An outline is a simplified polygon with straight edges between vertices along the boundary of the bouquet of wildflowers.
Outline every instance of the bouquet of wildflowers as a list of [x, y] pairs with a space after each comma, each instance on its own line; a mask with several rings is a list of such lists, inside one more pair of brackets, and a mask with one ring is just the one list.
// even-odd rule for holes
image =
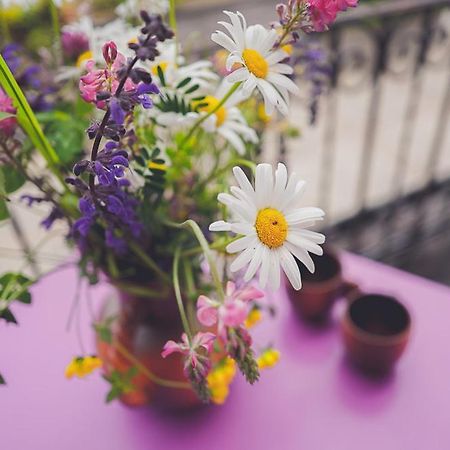
[[[62, 63], [52, 73], [53, 90], [46, 90], [63, 109], [58, 117], [34, 114], [30, 93], [17, 75], [17, 69], [6, 52], [1, 59], [0, 121], [2, 215], [7, 218], [8, 195], [26, 180], [37, 187], [39, 194], [23, 196], [29, 204], [48, 203], [50, 212], [43, 225], [49, 229], [56, 220], [67, 223], [67, 241], [78, 248], [80, 273], [94, 283], [104, 276], [119, 289], [143, 297], [147, 300], [166, 298], [176, 301], [183, 329], [181, 336], [174, 336], [161, 349], [161, 358], [172, 358], [174, 353], [182, 354], [184, 373], [191, 387], [203, 401], [223, 402], [237, 368], [251, 384], [258, 380], [260, 370], [277, 362], [279, 354], [271, 345], [256, 353], [249, 330], [264, 312], [263, 289], [278, 290], [282, 273], [296, 290], [302, 288], [298, 261], [314, 272], [314, 265], [309, 253], [320, 255], [325, 236], [310, 229], [325, 216], [321, 208], [301, 206], [301, 196], [305, 183], [281, 162], [275, 167], [258, 161], [260, 139], [268, 122], [288, 114], [290, 97], [298, 94], [297, 75], [306, 75], [311, 91], [311, 109], [315, 113], [317, 96], [321, 91], [327, 68], [318, 51], [309, 49], [304, 34], [325, 30], [339, 12], [357, 4], [357, 0], [290, 0], [275, 7], [279, 19], [268, 27], [248, 24], [242, 13], [225, 11], [225, 19], [210, 39], [223, 49], [213, 60], [186, 61], [177, 35], [174, 4], [160, 0], [136, 16], [137, 2], [127, 2], [119, 8], [119, 18], [103, 27], [95, 27], [88, 18], [65, 26], [61, 36]], [[15, 322], [10, 306], [13, 300], [30, 301], [28, 288], [35, 280], [11, 272], [2, 278], [0, 317]], [[109, 400], [132, 388], [135, 372], [141, 370], [156, 383], [170, 386], [170, 380], [164, 380], [138, 364], [125, 374], [109, 373], [105, 377], [112, 385]], [[71, 136], [71, 146], [54, 137], [55, 123], [64, 114], [75, 114], [78, 124], [86, 125], [87, 141], [77, 137], [80, 129], [69, 120], [65, 141]], [[84, 376], [103, 364], [100, 357], [84, 356], [75, 358], [67, 369], [67, 376]], [[101, 339], [112, 340], [107, 322], [95, 324]], [[73, 96], [74, 79], [78, 84], [81, 98]], [[137, 358], [123, 350], [133, 363]], [[170, 27], [163, 19], [168, 12]]]

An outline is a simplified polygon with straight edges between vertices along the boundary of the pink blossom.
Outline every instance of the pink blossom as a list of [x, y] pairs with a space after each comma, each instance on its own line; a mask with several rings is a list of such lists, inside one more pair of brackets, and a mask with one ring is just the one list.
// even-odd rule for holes
[[[16, 117], [11, 117], [0, 121], [0, 134], [10, 137], [14, 132], [17, 124]], [[11, 99], [3, 91], [0, 87], [0, 111], [6, 113], [15, 114], [16, 112]]]
[[[98, 108], [103, 109], [105, 106], [105, 101], [97, 101], [97, 94], [101, 92], [108, 92], [114, 95], [120, 82], [118, 74], [119, 70], [126, 64], [126, 60], [125, 56], [117, 51], [116, 43], [109, 41], [103, 47], [103, 55], [107, 65], [102, 69], [97, 69], [94, 60], [89, 60], [86, 64], [86, 68], [88, 73], [80, 78], [79, 87], [82, 97], [86, 102], [95, 103]], [[124, 86], [124, 91], [129, 91], [135, 88], [135, 84], [128, 78]]]
[[184, 370], [187, 376], [190, 376], [191, 369], [202, 376], [206, 376], [210, 368], [211, 364], [207, 356], [210, 352], [214, 341], [216, 337], [213, 333], [207, 332], [206, 333], [198, 332], [190, 341], [186, 333], [183, 333], [181, 337], [181, 342], [177, 342], [170, 340], [165, 344], [161, 354], [163, 358], [177, 352], [182, 354], [186, 357]]
[[203, 295], [199, 296], [197, 303], [197, 317], [201, 324], [209, 327], [217, 323], [219, 336], [225, 339], [226, 335], [226, 327], [231, 327], [235, 328], [241, 326], [247, 317], [250, 309], [250, 302], [263, 297], [265, 293], [251, 286], [247, 286], [241, 289], [236, 289], [236, 284], [231, 281], [227, 283], [226, 297], [222, 304]]
[[315, 31], [323, 31], [327, 29], [329, 25], [335, 21], [339, 11], [345, 11], [349, 7], [356, 7], [359, 0], [309, 0], [309, 10], [312, 23]]

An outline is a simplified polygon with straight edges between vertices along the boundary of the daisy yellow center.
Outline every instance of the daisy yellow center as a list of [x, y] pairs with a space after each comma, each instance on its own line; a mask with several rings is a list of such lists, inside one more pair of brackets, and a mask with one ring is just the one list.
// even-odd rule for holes
[[167, 61], [161, 61], [156, 65], [151, 68], [151, 71], [153, 75], [157, 76], [158, 74], [158, 66], [164, 74], [165, 70], [166, 71], [169, 64]]
[[259, 78], [264, 78], [268, 75], [269, 69], [269, 65], [268, 63], [259, 52], [253, 49], [245, 49], [242, 53], [242, 57], [248, 70], [254, 75]]
[[273, 208], [265, 208], [258, 212], [255, 224], [257, 234], [261, 242], [271, 249], [281, 247], [287, 238], [288, 226], [285, 216], [279, 211]]
[[76, 63], [76, 67], [83, 67], [85, 63], [93, 58], [93, 54], [92, 51], [88, 51], [90, 50], [83, 52], [78, 58]]
[[[208, 113], [213, 111], [218, 105], [220, 103], [218, 99], [213, 96], [207, 96], [198, 103], [202, 104], [198, 111], [203, 111]], [[216, 117], [216, 126], [219, 127], [224, 123], [227, 117], [227, 112], [226, 107], [222, 106], [214, 113]]]

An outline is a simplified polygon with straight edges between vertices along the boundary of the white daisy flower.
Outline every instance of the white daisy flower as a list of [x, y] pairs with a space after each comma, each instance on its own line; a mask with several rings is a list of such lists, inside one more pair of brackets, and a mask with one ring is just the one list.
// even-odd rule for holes
[[[212, 70], [212, 65], [211, 61], [201, 60], [185, 65], [185, 60], [180, 54], [180, 49], [173, 40], [159, 44], [158, 47], [160, 54], [151, 64], [150, 70], [154, 76], [154, 80], [159, 86], [162, 91], [166, 89], [172, 93], [178, 91], [187, 98], [193, 98], [211, 91], [219, 78]], [[158, 76], [158, 66], [163, 74], [166, 87], [162, 87]], [[177, 89], [178, 85], [188, 78], [191, 80], [181, 88]], [[198, 89], [190, 94], [186, 94], [194, 85], [198, 85]]]
[[[241, 156], [245, 153], [245, 142], [258, 143], [258, 138], [256, 132], [251, 128], [248, 125], [240, 110], [235, 106], [244, 100], [238, 92], [227, 100], [228, 101], [203, 123], [203, 127], [207, 132], [216, 133], [230, 143]], [[198, 103], [205, 104], [197, 110], [202, 113], [208, 113], [214, 110], [228, 91], [230, 87], [229, 83], [225, 81], [219, 87], [214, 95], [208, 95]]]
[[267, 115], [271, 115], [275, 107], [284, 114], [288, 115], [289, 93], [298, 93], [298, 88], [293, 81], [286, 76], [293, 73], [293, 67], [280, 62], [289, 56], [283, 49], [274, 49], [278, 36], [277, 31], [273, 29], [269, 30], [260, 25], [247, 26], [244, 16], [240, 12], [235, 13], [224, 11], [232, 22], [218, 22], [228, 30], [229, 35], [221, 31], [217, 31], [210, 36], [214, 42], [220, 45], [230, 52], [226, 64], [227, 71], [238, 67], [225, 78], [231, 83], [242, 82], [242, 88], [245, 95], [250, 95], [256, 87], [263, 96]]
[[244, 236], [226, 246], [229, 253], [240, 253], [229, 267], [232, 272], [239, 271], [248, 265], [244, 278], [245, 282], [251, 280], [260, 268], [259, 281], [262, 289], [268, 284], [273, 291], [280, 286], [280, 265], [295, 290], [299, 290], [301, 286], [301, 276], [295, 257], [304, 264], [310, 272], [314, 272], [314, 264], [308, 252], [322, 256], [323, 251], [319, 244], [324, 244], [325, 235], [306, 229], [317, 221], [323, 219], [324, 213], [321, 209], [314, 207], [298, 208], [298, 201], [305, 184], [294, 172], [288, 179], [287, 168], [280, 162], [274, 176], [271, 164], [259, 164], [256, 169], [254, 189], [241, 168], [234, 166], [233, 173], [240, 187], [231, 186], [231, 194], [219, 193], [218, 200], [227, 206], [233, 218], [230, 222], [218, 221], [210, 225], [210, 231], [228, 231]]

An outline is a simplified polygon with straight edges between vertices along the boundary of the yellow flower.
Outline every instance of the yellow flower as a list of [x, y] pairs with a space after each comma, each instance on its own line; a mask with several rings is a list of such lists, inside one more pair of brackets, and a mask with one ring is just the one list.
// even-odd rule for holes
[[71, 362], [68, 365], [65, 370], [65, 376], [69, 379], [75, 376], [79, 378], [83, 378], [102, 366], [102, 360], [96, 356], [87, 356], [85, 357], [79, 357], [73, 358]]
[[279, 351], [272, 348], [268, 348], [270, 349], [266, 349], [257, 359], [257, 362], [259, 369], [263, 369], [270, 368], [276, 365], [278, 362], [280, 358], [280, 353]]
[[85, 63], [93, 58], [93, 54], [92, 51], [89, 50], [84, 52], [78, 57], [76, 64], [76, 67], [83, 68]]
[[224, 403], [229, 394], [229, 386], [233, 379], [236, 373], [236, 368], [234, 360], [228, 357], [215, 367], [214, 367], [207, 377], [208, 386], [210, 390], [212, 402], [220, 405]]
[[261, 321], [262, 317], [262, 315], [261, 311], [257, 308], [253, 308], [249, 313], [244, 323], [246, 328], [251, 328]]
[[163, 171], [165, 171], [167, 170], [167, 166], [164, 164], [160, 163], [156, 163], [152, 161], [149, 161], [147, 166], [148, 166], [149, 169], [155, 169]]
[[257, 115], [260, 120], [264, 123], [266, 124], [270, 122], [272, 119], [272, 117], [266, 113], [265, 108], [263, 103], [260, 103], [257, 108]]

